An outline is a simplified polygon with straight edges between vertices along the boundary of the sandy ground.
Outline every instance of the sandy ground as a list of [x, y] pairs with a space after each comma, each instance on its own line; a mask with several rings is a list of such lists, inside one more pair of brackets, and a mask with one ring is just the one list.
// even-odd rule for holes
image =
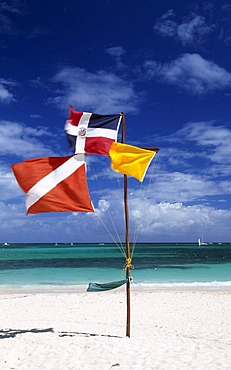
[[186, 369], [215, 370], [231, 369], [231, 292], [218, 290], [142, 290], [132, 289], [131, 296], [131, 338], [126, 337], [126, 293], [124, 287], [114, 291], [97, 293], [88, 293], [84, 291], [70, 292], [28, 292], [9, 293], [0, 292], [0, 369], [52, 369], [56, 370], [75, 369], [99, 370], [110, 369], [126, 370], [135, 369], [144, 370], [155, 369], [182, 370]]

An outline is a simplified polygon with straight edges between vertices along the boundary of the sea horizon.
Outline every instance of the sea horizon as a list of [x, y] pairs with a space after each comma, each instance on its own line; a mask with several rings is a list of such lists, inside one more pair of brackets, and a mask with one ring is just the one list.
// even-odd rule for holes
[[[118, 243], [108, 241], [84, 242], [78, 241], [80, 242], [76, 241], [71, 242], [71, 241], [64, 242], [60, 241], [38, 242], [33, 242], [35, 241], [29, 242], [18, 242], [14, 241], [10, 242], [6, 242], [0, 241], [0, 248], [4, 246], [5, 245], [13, 246], [14, 244], [19, 245], [53, 245], [53, 244], [57, 245], [91, 245], [89, 244], [96, 245], [115, 245]], [[146, 244], [165, 245], [179, 245], [177, 244], [186, 245], [198, 245], [198, 243], [199, 237], [197, 241], [143, 241], [139, 241], [134, 244]], [[231, 241], [207, 241], [203, 244], [207, 245], [218, 244], [218, 245], [222, 244], [226, 244], [231, 245]], [[130, 245], [134, 243], [131, 239], [129, 242]], [[126, 245], [126, 241], [124, 241], [120, 243]]]
[[[13, 289], [23, 289], [62, 290], [85, 289], [90, 282], [106, 282], [117, 281], [125, 278], [125, 258], [116, 244], [107, 242], [93, 243], [60, 243], [0, 243], [0, 290]], [[231, 288], [231, 243], [227, 242], [210, 243], [200, 246], [196, 243], [186, 242], [171, 242], [165, 243], [153, 242], [140, 242], [135, 245], [132, 263], [131, 274], [133, 278], [133, 288], [157, 288], [192, 287], [197, 288], [201, 287], [220, 288]], [[125, 243], [121, 246], [125, 249]], [[131, 251], [133, 246], [131, 241]]]

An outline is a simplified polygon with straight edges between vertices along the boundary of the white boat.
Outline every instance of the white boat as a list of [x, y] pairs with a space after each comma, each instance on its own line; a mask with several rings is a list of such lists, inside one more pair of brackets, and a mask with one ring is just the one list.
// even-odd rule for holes
[[198, 245], [201, 246], [208, 245], [208, 243], [204, 242], [202, 237], [202, 241], [199, 237], [198, 239]]

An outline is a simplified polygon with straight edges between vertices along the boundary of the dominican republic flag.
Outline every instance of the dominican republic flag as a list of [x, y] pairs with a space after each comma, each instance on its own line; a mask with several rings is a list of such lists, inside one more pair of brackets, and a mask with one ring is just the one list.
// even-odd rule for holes
[[27, 160], [11, 166], [17, 181], [22, 190], [26, 193], [26, 202], [27, 214], [41, 213], [46, 212], [71, 212], [75, 211], [82, 212], [95, 212], [91, 202], [88, 190], [86, 175], [86, 166], [83, 153], [74, 156], [62, 157], [47, 157]]
[[81, 112], [75, 111], [70, 105], [70, 111], [68, 120], [67, 120], [64, 128], [68, 139], [69, 146], [73, 153], [82, 153], [95, 154], [108, 155], [112, 143], [117, 140], [118, 131], [122, 116], [121, 114], [113, 115], [100, 115], [91, 113]]

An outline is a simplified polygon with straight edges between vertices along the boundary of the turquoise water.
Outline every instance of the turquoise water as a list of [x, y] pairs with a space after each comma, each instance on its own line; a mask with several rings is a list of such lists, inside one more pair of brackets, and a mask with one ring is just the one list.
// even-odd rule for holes
[[[125, 276], [123, 269], [125, 259], [116, 245], [112, 244], [62, 244], [58, 245], [50, 244], [11, 244], [0, 246], [0, 289], [37, 286], [44, 287], [72, 287], [78, 285], [87, 285], [90, 281], [97, 282], [106, 282], [120, 280]], [[135, 268], [130, 271], [136, 285], [149, 286], [162, 285], [166, 286], [189, 285], [222, 286], [231, 286], [231, 244], [212, 244], [201, 247], [195, 244], [164, 244], [142, 243], [136, 245], [133, 258], [133, 264]]]

